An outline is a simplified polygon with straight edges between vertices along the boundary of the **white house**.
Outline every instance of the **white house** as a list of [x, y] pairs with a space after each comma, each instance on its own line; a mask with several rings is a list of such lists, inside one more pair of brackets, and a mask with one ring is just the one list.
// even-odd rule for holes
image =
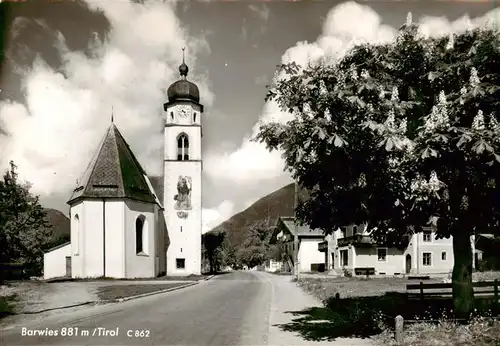
[[295, 247], [294, 239], [297, 233], [299, 246], [298, 250], [299, 272], [309, 272], [321, 270], [324, 266], [325, 255], [318, 249], [318, 245], [323, 241], [325, 236], [321, 230], [313, 230], [306, 226], [299, 226], [295, 227], [294, 217], [280, 217], [277, 222], [277, 224], [270, 241], [271, 244], [282, 243], [285, 247], [286, 251], [290, 256], [293, 262]]
[[[376, 275], [399, 275], [406, 274], [416, 275], [448, 273], [452, 271], [454, 262], [453, 253], [452, 238], [437, 239], [434, 231], [429, 228], [420, 233], [414, 234], [408, 237], [406, 244], [400, 248], [384, 246], [376, 243], [371, 237], [367, 225], [353, 225], [343, 227], [327, 237], [319, 246], [327, 259], [327, 268], [340, 275], [345, 269], [355, 275], [372, 268]], [[474, 237], [471, 238], [472, 251], [471, 257], [475, 251]]]
[[44, 254], [44, 278], [70, 276], [75, 278], [94, 277], [134, 278], [164, 275], [188, 275], [201, 273], [201, 241], [202, 227], [201, 214], [202, 168], [201, 145], [201, 115], [203, 111], [197, 86], [187, 80], [188, 68], [184, 61], [179, 68], [181, 79], [167, 88], [168, 102], [164, 104], [164, 152], [163, 159], [164, 173], [162, 177], [148, 177], [118, 129], [112, 122], [87, 169], [74, 190], [70, 199], [71, 242], [49, 250]]
[[268, 272], [275, 272], [280, 271], [284, 269], [284, 264], [283, 262], [271, 259], [266, 261], [264, 266], [264, 270]]

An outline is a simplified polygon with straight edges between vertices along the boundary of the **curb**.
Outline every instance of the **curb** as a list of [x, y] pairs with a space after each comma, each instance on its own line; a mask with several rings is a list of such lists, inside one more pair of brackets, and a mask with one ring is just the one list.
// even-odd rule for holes
[[106, 300], [101, 300], [89, 301], [75, 304], [71, 305], [52, 308], [42, 310], [34, 311], [28, 311], [19, 313], [15, 313], [9, 314], [13, 316], [18, 315], [28, 315], [39, 314], [45, 312], [70, 308], [86, 305], [95, 304], [103, 304], [121, 302], [148, 296], [167, 292], [189, 287], [194, 285], [199, 282], [192, 282], [187, 284], [171, 288], [155, 291], [137, 295], [121, 298]]
[[198, 280], [202, 282], [204, 281], [207, 281], [213, 278], [214, 277], [216, 276], [214, 275], [210, 275], [212, 276], [208, 276], [208, 277], [201, 280]]
[[11, 314], [14, 315], [28, 315], [37, 314], [49, 311], [58, 310], [63, 309], [76, 307], [85, 305], [94, 304], [98, 302], [96, 301], [86, 301], [88, 302], [79, 303], [67, 306], [58, 307], [52, 308], [36, 311], [29, 311], [18, 313]]
[[148, 296], [164, 293], [177, 290], [180, 289], [189, 287], [198, 284], [198, 282], [193, 282], [187, 284], [171, 288], [155, 291], [136, 295], [122, 298], [112, 299], [101, 301], [98, 302], [101, 304], [112, 303], [128, 301], [131, 300]]

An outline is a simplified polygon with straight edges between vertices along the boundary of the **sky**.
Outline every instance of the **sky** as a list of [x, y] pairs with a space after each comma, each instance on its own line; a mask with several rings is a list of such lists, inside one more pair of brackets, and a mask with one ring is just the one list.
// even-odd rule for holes
[[339, 58], [356, 42], [387, 42], [393, 40], [410, 11], [413, 22], [422, 23], [421, 30], [429, 35], [444, 35], [476, 25], [495, 25], [500, 16], [493, 3], [473, 1], [377, 1], [351, 2], [329, 1], [164, 1], [159, 0], [135, 2], [129, 0], [107, 1], [57, 2], [39, 0], [35, 2], [1, 4], [7, 7], [5, 60], [0, 72], [0, 168], [5, 170], [10, 159], [17, 164], [20, 177], [32, 184], [32, 191], [40, 197], [43, 205], [68, 213], [70, 207], [66, 203], [110, 123], [112, 108], [115, 122], [148, 174], [161, 175], [162, 159], [164, 103], [168, 86], [179, 78], [178, 68], [182, 58], [181, 48], [186, 46], [186, 61], [190, 70], [188, 78], [198, 85], [205, 110], [202, 120], [203, 132], [203, 219], [204, 231], [212, 228], [257, 200], [291, 182], [279, 152], [269, 153], [262, 144], [249, 141], [257, 132], [260, 123], [272, 120], [285, 121], [291, 117], [271, 102], [265, 102], [266, 85], [276, 78], [276, 64], [293, 60], [302, 65], [323, 58]]

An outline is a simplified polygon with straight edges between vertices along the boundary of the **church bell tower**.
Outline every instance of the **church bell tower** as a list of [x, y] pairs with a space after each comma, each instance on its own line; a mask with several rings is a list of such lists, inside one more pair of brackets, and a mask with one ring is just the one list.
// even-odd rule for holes
[[183, 50], [183, 61], [179, 67], [180, 79], [172, 84], [167, 90], [168, 102], [164, 104], [164, 117], [165, 121], [164, 136], [164, 199], [163, 204], [170, 243], [167, 253], [167, 275], [180, 276], [201, 274], [202, 198], [202, 192], [201, 115], [203, 111], [203, 105], [199, 103], [200, 99], [198, 87], [187, 79], [189, 69], [184, 60], [184, 48]]

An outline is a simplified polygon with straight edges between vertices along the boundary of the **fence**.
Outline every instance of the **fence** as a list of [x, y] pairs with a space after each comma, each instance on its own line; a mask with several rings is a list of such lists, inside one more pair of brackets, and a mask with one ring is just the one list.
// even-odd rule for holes
[[[406, 285], [408, 298], [418, 298], [423, 300], [427, 297], [434, 296], [432, 297], [441, 296], [452, 296], [452, 283], [425, 283], [421, 282], [418, 284], [410, 284]], [[499, 294], [499, 283], [497, 279], [492, 281], [473, 282], [474, 294], [482, 297], [493, 296], [498, 304]], [[481, 288], [481, 290], [476, 290], [476, 288]], [[415, 290], [418, 290], [418, 293], [415, 293]]]
[[[438, 297], [436, 296], [444, 297], [452, 295], [452, 283], [426, 283], [421, 282], [418, 284], [411, 284], [407, 285], [407, 291], [413, 291], [418, 290], [418, 292], [408, 292], [407, 294], [408, 298], [416, 298], [423, 300], [427, 297]], [[483, 290], [474, 290], [474, 295], [477, 295], [483, 298], [491, 295], [494, 299], [495, 305], [498, 309], [499, 301], [499, 283], [498, 280], [486, 282], [473, 282], [473, 288], [483, 288]], [[440, 322], [440, 320], [405, 320], [401, 315], [395, 316], [395, 342], [402, 342], [405, 321], [408, 323], [423, 322]], [[451, 322], [467, 321], [464, 319], [452, 319]], [[497, 317], [493, 319], [499, 319]]]

